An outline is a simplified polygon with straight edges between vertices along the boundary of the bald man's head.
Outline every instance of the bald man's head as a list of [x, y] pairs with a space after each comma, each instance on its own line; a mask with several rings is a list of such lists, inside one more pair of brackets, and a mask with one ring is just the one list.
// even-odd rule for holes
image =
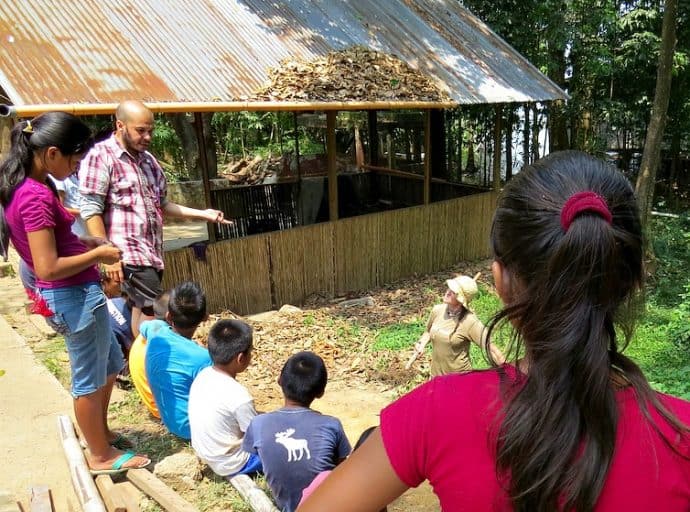
[[144, 103], [138, 100], [126, 100], [119, 104], [116, 109], [116, 120], [126, 123], [134, 117], [149, 117], [153, 118], [153, 114], [151, 112], [144, 104]]
[[135, 100], [128, 100], [119, 104], [116, 110], [116, 131], [115, 135], [117, 140], [124, 149], [133, 155], [136, 155], [147, 150], [150, 144], [153, 133], [154, 125], [154, 118], [152, 113], [142, 102]]

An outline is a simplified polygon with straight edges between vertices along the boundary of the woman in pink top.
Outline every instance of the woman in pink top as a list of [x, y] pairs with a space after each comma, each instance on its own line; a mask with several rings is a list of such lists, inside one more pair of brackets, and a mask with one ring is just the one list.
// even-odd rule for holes
[[506, 307], [489, 323], [489, 333], [501, 322], [511, 323], [514, 333], [509, 353], [514, 364], [481, 371], [437, 377], [387, 407], [381, 414], [381, 426], [364, 445], [330, 475], [299, 508], [299, 512], [375, 511], [424, 480], [429, 480], [445, 512], [465, 510], [520, 511], [643, 511], [688, 512], [690, 501], [690, 403], [654, 392], [636, 364], [620, 352], [628, 340], [620, 341], [613, 320], [621, 318], [642, 287], [643, 273], [642, 233], [634, 191], [624, 176], [601, 161], [578, 151], [552, 154], [521, 172], [506, 185], [495, 214], [491, 236], [495, 260], [492, 267], [496, 289]]
[[104, 240], [92, 238], [81, 239], [72, 233], [71, 228], [74, 218], [62, 205], [48, 177], [49, 172], [56, 180], [64, 180], [76, 171], [82, 157], [92, 144], [90, 129], [73, 115], [60, 112], [48, 112], [33, 119], [16, 124], [11, 133], [11, 146], [7, 157], [0, 164], [0, 236], [6, 242], [9, 237], [20, 256], [35, 274], [38, 294], [34, 297], [46, 319], [56, 331], [64, 336], [70, 359], [75, 416], [89, 447], [88, 462], [93, 473], [106, 473], [147, 466], [150, 460], [133, 452], [123, 452], [110, 445], [122, 440], [107, 427], [107, 410], [115, 377], [123, 365], [122, 353], [110, 328], [105, 296], [100, 285], [98, 263], [113, 263], [119, 260], [121, 251]]

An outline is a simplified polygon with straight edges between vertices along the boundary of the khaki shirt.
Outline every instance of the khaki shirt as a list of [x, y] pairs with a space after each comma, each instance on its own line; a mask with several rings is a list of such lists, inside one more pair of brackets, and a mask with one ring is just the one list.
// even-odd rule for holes
[[486, 335], [484, 325], [474, 313], [467, 311], [458, 315], [449, 315], [447, 304], [441, 304], [434, 307], [428, 320], [427, 327], [432, 345], [431, 376], [437, 376], [457, 372], [470, 371], [472, 368], [469, 356], [470, 343], [474, 342], [481, 346]]

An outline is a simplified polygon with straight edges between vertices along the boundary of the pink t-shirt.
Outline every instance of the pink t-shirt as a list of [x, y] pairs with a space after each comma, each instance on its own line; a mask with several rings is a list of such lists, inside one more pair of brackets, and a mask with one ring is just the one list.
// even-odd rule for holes
[[302, 491], [302, 497], [298, 505], [301, 506], [304, 501], [311, 495], [332, 472], [331, 470], [326, 470], [328, 471], [323, 471], [317, 474], [310, 484]]
[[[62, 205], [57, 197], [48, 186], [28, 177], [16, 188], [9, 204], [5, 211], [5, 215], [12, 243], [22, 259], [34, 270], [33, 260], [28, 242], [27, 233], [44, 229], [52, 229], [54, 233], [57, 251], [59, 257], [71, 256], [83, 253], [88, 250], [84, 243], [72, 232], [71, 228], [74, 218]], [[53, 281], [44, 281], [37, 278], [36, 286], [40, 288], [58, 288], [86, 283], [100, 280], [97, 266], [92, 266], [81, 272], [70, 277]]]
[[[407, 394], [383, 410], [381, 416], [381, 434], [388, 457], [398, 477], [408, 486], [415, 487], [425, 480], [429, 480], [444, 512], [467, 510], [508, 511], [512, 509], [506, 493], [498, 483], [495, 470], [494, 450], [495, 418], [500, 409], [498, 370], [490, 370], [438, 377]], [[596, 507], [597, 511], [641, 511], [688, 512], [690, 508], [690, 437], [677, 445], [685, 459], [670, 449], [643, 417], [631, 387], [618, 392], [619, 418], [615, 452], [609, 473]], [[659, 394], [663, 403], [685, 424], [690, 424], [690, 402]], [[652, 409], [652, 418], [669, 439], [678, 439], [677, 433]], [[515, 375], [514, 367], [505, 366], [506, 373]]]

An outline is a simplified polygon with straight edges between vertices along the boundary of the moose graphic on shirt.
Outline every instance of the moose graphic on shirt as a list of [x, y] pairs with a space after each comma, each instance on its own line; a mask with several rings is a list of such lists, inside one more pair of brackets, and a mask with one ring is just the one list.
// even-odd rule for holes
[[286, 449], [288, 453], [288, 462], [301, 460], [306, 452], [306, 458], [310, 460], [310, 452], [308, 446], [308, 441], [305, 439], [295, 439], [291, 437], [295, 432], [295, 428], [289, 428], [282, 432], [277, 432], [275, 435], [276, 442], [283, 445]]

